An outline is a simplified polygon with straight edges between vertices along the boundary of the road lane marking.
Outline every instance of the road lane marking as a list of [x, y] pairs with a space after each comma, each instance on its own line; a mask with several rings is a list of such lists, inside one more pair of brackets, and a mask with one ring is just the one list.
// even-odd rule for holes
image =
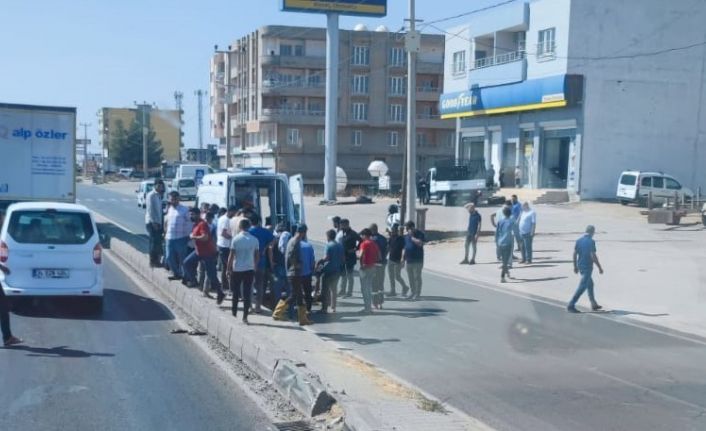
[[112, 224], [126, 232], [132, 235], [136, 235], [134, 232], [123, 225], [110, 218], [99, 212], [94, 209], [92, 209], [93, 213], [107, 221], [108, 223]]
[[105, 202], [107, 200], [103, 198], [98, 198], [97, 201], [101, 202]]

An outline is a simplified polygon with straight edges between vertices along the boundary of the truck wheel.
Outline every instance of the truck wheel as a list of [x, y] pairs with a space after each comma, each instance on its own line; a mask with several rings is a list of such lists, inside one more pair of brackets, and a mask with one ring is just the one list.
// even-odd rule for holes
[[446, 207], [451, 205], [451, 199], [448, 193], [447, 193], [443, 195], [442, 200], [442, 205]]
[[702, 223], [705, 227], [706, 225], [706, 214], [702, 214]]

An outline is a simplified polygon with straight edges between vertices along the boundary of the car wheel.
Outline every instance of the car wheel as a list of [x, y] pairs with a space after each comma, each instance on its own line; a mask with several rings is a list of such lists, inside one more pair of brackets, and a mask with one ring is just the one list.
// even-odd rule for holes
[[620, 200], [620, 204], [624, 206], [628, 205], [628, 201], [626, 200]]
[[442, 198], [442, 205], [446, 207], [451, 205], [451, 199], [448, 193], [446, 194], [444, 194]]
[[87, 305], [90, 313], [98, 315], [102, 314], [103, 308], [103, 297], [101, 296], [99, 297], [92, 297], [86, 298], [87, 302]]

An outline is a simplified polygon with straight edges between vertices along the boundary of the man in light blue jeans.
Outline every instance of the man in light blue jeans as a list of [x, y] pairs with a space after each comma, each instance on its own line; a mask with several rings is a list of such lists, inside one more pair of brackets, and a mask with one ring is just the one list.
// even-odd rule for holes
[[579, 313], [575, 306], [582, 294], [587, 290], [592, 310], [597, 311], [603, 308], [596, 302], [593, 289], [594, 285], [592, 278], [593, 267], [594, 263], [598, 267], [600, 274], [603, 274], [603, 269], [598, 259], [595, 242], [593, 238], [595, 231], [595, 226], [589, 225], [586, 229], [586, 233], [576, 242], [573, 256], [574, 272], [581, 275], [581, 279], [578, 287], [567, 307], [567, 311], [573, 313]]
[[523, 245], [521, 249], [522, 253], [522, 259], [519, 263], [524, 263], [531, 264], [532, 262], [533, 238], [535, 234], [536, 226], [536, 214], [534, 210], [530, 208], [529, 203], [525, 202], [522, 205], [522, 212], [519, 219], [519, 231], [521, 238], [517, 239], [522, 241]]
[[165, 218], [166, 258], [173, 275], [168, 278], [171, 280], [178, 280], [183, 278], [183, 262], [186, 257], [189, 238], [193, 225], [189, 218], [189, 213], [188, 208], [180, 204], [179, 192], [172, 191], [169, 195], [169, 203], [170, 205]]

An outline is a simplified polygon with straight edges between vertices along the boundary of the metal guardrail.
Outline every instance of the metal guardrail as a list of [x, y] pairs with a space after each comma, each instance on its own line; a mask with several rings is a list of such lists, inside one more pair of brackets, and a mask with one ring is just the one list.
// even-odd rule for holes
[[475, 60], [474, 65], [474, 69], [480, 69], [493, 66], [511, 63], [522, 60], [526, 57], [526, 51], [514, 51], [497, 55], [492, 57], [488, 57]]

